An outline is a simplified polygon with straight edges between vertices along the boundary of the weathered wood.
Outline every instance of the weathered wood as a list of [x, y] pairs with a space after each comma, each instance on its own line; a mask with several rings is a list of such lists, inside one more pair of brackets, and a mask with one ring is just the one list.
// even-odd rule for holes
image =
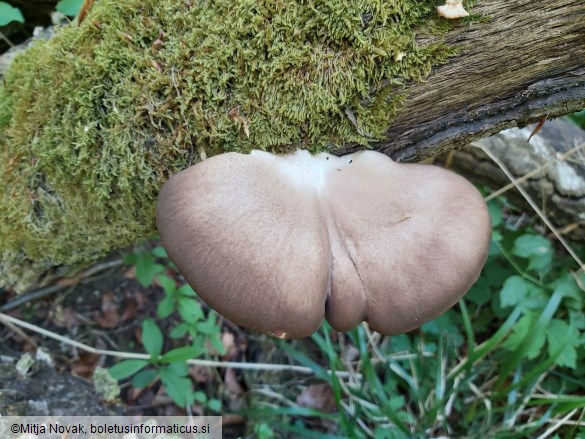
[[[454, 147], [463, 147], [472, 140], [489, 136], [507, 128], [526, 125], [537, 121], [544, 115], [551, 117], [567, 114], [585, 108], [585, 3], [581, 0], [523, 0], [511, 2], [496, 0], [481, 0], [471, 9], [472, 13], [484, 16], [488, 21], [461, 27], [449, 33], [446, 41], [460, 48], [460, 55], [446, 64], [435, 69], [425, 83], [410, 86], [407, 105], [400, 117], [390, 125], [387, 141], [373, 146], [398, 161], [415, 161]], [[356, 149], [350, 146], [347, 151]]]

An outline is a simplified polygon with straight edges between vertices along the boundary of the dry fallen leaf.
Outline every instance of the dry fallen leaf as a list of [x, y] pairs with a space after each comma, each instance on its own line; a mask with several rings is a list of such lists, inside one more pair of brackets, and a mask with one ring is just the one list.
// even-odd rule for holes
[[92, 377], [95, 369], [98, 365], [99, 359], [100, 361], [100, 356], [95, 354], [89, 353], [81, 353], [78, 360], [71, 364], [71, 374], [75, 376], [86, 378], [88, 379]]
[[85, 317], [70, 308], [62, 308], [61, 306], [57, 306], [54, 312], [51, 317], [52, 322], [58, 327], [66, 327], [69, 332], [72, 332], [76, 328], [82, 323], [88, 321]]
[[101, 328], [108, 329], [112, 329], [117, 327], [120, 321], [119, 308], [119, 304], [115, 301], [114, 292], [108, 292], [101, 296], [102, 301], [101, 308], [101, 312], [97, 313], [94, 318], [96, 322]]
[[192, 366], [189, 370], [189, 375], [196, 383], [203, 384], [211, 383], [213, 380], [213, 374], [210, 368], [202, 366]]
[[225, 372], [224, 381], [227, 390], [234, 395], [238, 396], [243, 394], [245, 391], [238, 381], [234, 368], [227, 368]]
[[232, 119], [235, 122], [243, 126], [244, 132], [247, 138], [248, 137], [250, 136], [248, 121], [245, 118], [241, 116], [240, 111], [240, 107], [239, 105], [229, 110], [228, 114]]
[[338, 410], [331, 386], [327, 384], [314, 384], [305, 388], [298, 396], [296, 401], [298, 405], [302, 407], [315, 409], [325, 413], [332, 413]]

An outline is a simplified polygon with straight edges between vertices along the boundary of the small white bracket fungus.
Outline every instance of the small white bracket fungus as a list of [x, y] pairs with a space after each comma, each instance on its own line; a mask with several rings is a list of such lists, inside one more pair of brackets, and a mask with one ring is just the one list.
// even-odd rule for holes
[[444, 5], [437, 7], [438, 15], [448, 19], [454, 19], [461, 18], [469, 16], [469, 14], [464, 8], [461, 0], [446, 0]]
[[317, 330], [324, 318], [338, 331], [350, 330], [365, 320], [375, 330], [383, 334], [395, 334], [409, 331], [436, 317], [457, 302], [477, 279], [487, 256], [491, 233], [490, 219], [483, 199], [477, 190], [462, 177], [434, 166], [396, 163], [383, 154], [366, 151], [340, 157], [324, 154], [312, 156], [307, 151], [281, 156], [255, 151], [248, 155], [229, 153], [213, 157], [173, 176], [161, 190], [157, 208], [157, 224], [163, 244], [172, 260], [202, 299], [227, 318], [243, 326], [275, 336], [291, 338], [306, 336]]

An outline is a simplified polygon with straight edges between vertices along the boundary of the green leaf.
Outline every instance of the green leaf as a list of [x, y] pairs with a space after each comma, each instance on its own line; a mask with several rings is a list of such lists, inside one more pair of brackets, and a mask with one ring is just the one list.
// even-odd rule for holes
[[137, 261], [137, 253], [128, 253], [123, 259], [123, 263], [127, 265], [135, 265]]
[[170, 363], [177, 362], [195, 358], [201, 355], [206, 351], [204, 347], [200, 346], [186, 346], [184, 347], [176, 348], [164, 354], [160, 359], [161, 362]]
[[[437, 318], [424, 324], [421, 328], [423, 332], [436, 335], [445, 334], [453, 339], [454, 344], [458, 346], [462, 344], [464, 340], [459, 325], [453, 321], [455, 314], [452, 312], [446, 312]], [[425, 348], [429, 350], [433, 348], [429, 345]]]
[[582, 128], [585, 129], [585, 110], [580, 110], [582, 111], [578, 112], [572, 114], [568, 116], [569, 119]]
[[186, 284], [180, 287], [177, 292], [178, 292], [179, 295], [190, 297], [197, 297], [197, 295], [190, 285]]
[[524, 258], [529, 258], [534, 255], [540, 255], [549, 251], [552, 247], [550, 241], [540, 235], [526, 234], [519, 237], [515, 240], [512, 252], [515, 255]]
[[500, 293], [500, 305], [503, 307], [513, 306], [521, 302], [526, 298], [529, 288], [529, 286], [526, 280], [519, 276], [515, 275], [510, 277], [505, 281]]
[[536, 358], [541, 351], [545, 343], [545, 332], [541, 330], [534, 333], [529, 332], [537, 318], [531, 315], [526, 315], [521, 318], [517, 325], [514, 326], [512, 334], [507, 338], [503, 345], [507, 349], [513, 352], [515, 351], [531, 337], [535, 337], [525, 354], [526, 358], [531, 359]]
[[186, 323], [181, 323], [178, 325], [170, 332], [169, 337], [174, 339], [179, 338], [184, 336], [189, 328], [189, 325]]
[[206, 403], [207, 401], [207, 397], [205, 393], [200, 391], [197, 391], [193, 393], [193, 397], [194, 401], [196, 401], [200, 403]]
[[488, 210], [490, 215], [492, 226], [493, 228], [497, 228], [502, 222], [502, 218], [501, 207], [500, 202], [496, 199], [487, 202]]
[[167, 368], [161, 369], [160, 374], [161, 380], [168, 394], [179, 407], [186, 407], [189, 402], [190, 402], [192, 394], [192, 383], [190, 379], [179, 376]]
[[136, 374], [133, 378], [131, 382], [132, 386], [139, 389], [148, 386], [158, 375], [158, 370], [154, 369], [145, 369]]
[[203, 322], [200, 322], [195, 325], [195, 329], [199, 332], [206, 335], [215, 335], [219, 333], [220, 329], [217, 325], [211, 322], [207, 321]]
[[254, 433], [256, 434], [259, 439], [270, 439], [275, 437], [275, 435], [274, 430], [267, 424], [269, 423], [262, 422], [260, 423], [255, 425], [254, 429]]
[[109, 370], [110, 375], [117, 380], [123, 379], [135, 374], [137, 372], [144, 368], [148, 364], [148, 360], [133, 359], [135, 360], [126, 360], [119, 363], [111, 367]]
[[163, 335], [160, 329], [156, 323], [151, 319], [146, 319], [143, 323], [142, 337], [142, 341], [144, 346], [146, 350], [152, 357], [157, 358], [160, 354], [162, 350], [163, 344]]
[[56, 9], [60, 12], [67, 16], [72, 17], [76, 17], [79, 13], [84, 0], [60, 0], [57, 4]]
[[[585, 295], [583, 294], [576, 281], [571, 273], [566, 272], [559, 276], [555, 283], [555, 289], [559, 289], [564, 298], [566, 304], [569, 308], [580, 311], [583, 309], [583, 303]], [[575, 275], [582, 282], [585, 284], [585, 279], [582, 274], [580, 275]]]
[[512, 252], [515, 255], [529, 260], [529, 264], [528, 269], [541, 272], [549, 272], [553, 257], [553, 248], [551, 242], [542, 236], [531, 234], [526, 234], [519, 237], [515, 240]]
[[168, 256], [166, 250], [161, 246], [156, 246], [152, 251], [152, 253], [155, 257], [160, 258], [168, 258]]
[[3, 26], [15, 21], [22, 23], [26, 22], [25, 21], [20, 9], [16, 8], [5, 2], [0, 2], [0, 26]]
[[178, 303], [178, 311], [182, 319], [186, 322], [190, 323], [194, 323], [199, 320], [204, 318], [204, 314], [199, 303], [194, 300], [194, 299], [186, 297], [180, 297]]
[[162, 274], [156, 278], [167, 295], [173, 295], [174, 292], [175, 294], [176, 288], [176, 283], [173, 279], [166, 275]]
[[176, 362], [172, 363], [165, 367], [168, 369], [173, 373], [178, 376], [183, 376], [183, 377], [188, 375], [189, 369], [187, 363], [184, 361], [179, 361], [181, 362]]
[[564, 321], [559, 319], [553, 319], [549, 324], [546, 332], [546, 336], [548, 345], [548, 352], [551, 357], [560, 350], [560, 351], [555, 359], [555, 364], [575, 369], [577, 356], [576, 348], [579, 344], [579, 332]]
[[390, 342], [391, 352], [407, 352], [412, 350], [412, 343], [410, 338], [405, 334], [401, 334], [396, 336], [390, 337]]
[[211, 345], [219, 355], [225, 355], [226, 351], [226, 349], [219, 336], [218, 335], [214, 335], [209, 337], [209, 341]]
[[149, 253], [145, 252], [141, 252], [137, 254], [136, 267], [136, 278], [143, 287], [147, 287], [151, 285], [155, 277], [165, 269], [161, 264], [156, 264], [153, 258]]
[[157, 308], [157, 316], [161, 319], [165, 319], [174, 311], [175, 307], [175, 301], [174, 296], [168, 295], [162, 299]]
[[213, 411], [216, 412], [220, 412], [222, 408], [222, 403], [220, 400], [216, 399], [210, 399], [207, 403], [207, 407]]

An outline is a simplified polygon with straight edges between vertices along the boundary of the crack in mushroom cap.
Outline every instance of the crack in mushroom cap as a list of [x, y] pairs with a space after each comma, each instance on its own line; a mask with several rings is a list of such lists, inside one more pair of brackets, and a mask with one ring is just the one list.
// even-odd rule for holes
[[398, 164], [379, 152], [364, 151], [340, 157], [322, 153], [312, 157], [306, 150], [279, 157], [259, 150], [248, 155], [228, 153], [208, 159], [173, 176], [161, 189], [157, 209], [157, 226], [168, 255], [201, 298], [218, 312], [239, 325], [278, 337], [296, 338], [309, 335], [319, 327], [325, 317], [334, 329], [346, 332], [366, 320], [374, 330], [384, 334], [395, 334], [409, 331], [438, 316], [459, 300], [477, 279], [487, 256], [491, 233], [490, 219], [483, 198], [469, 182], [454, 173], [430, 165]]

